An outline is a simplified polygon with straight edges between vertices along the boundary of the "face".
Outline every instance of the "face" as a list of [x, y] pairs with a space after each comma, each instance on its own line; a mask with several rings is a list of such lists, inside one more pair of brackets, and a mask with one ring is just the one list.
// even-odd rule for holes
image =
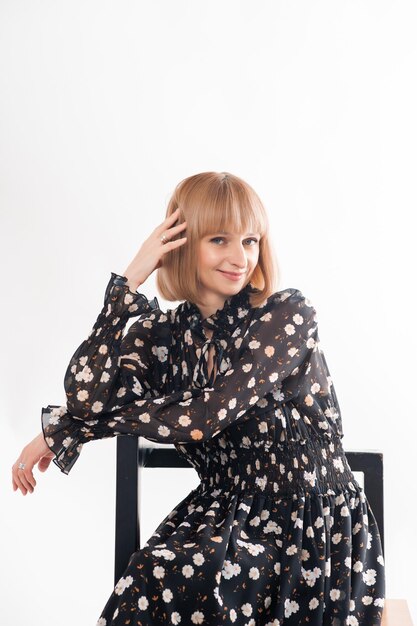
[[228, 296], [238, 293], [250, 280], [252, 274], [257, 264], [259, 256], [259, 245], [260, 237], [259, 233], [233, 233], [217, 232], [205, 236], [200, 241], [198, 249], [198, 275], [201, 285], [201, 296], [207, 303], [211, 302], [213, 308], [221, 305]]

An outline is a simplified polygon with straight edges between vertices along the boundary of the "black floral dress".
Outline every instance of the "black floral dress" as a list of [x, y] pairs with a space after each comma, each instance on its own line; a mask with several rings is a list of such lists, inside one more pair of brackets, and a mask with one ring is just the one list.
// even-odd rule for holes
[[[129, 289], [126, 277], [112, 273], [106, 289], [104, 305], [89, 336], [74, 353], [64, 377], [67, 406], [50, 405], [42, 409], [42, 430], [59, 468], [68, 475], [87, 441], [123, 434], [140, 435], [154, 442], [171, 443], [195, 468], [201, 481], [161, 522], [146, 544], [131, 555], [127, 568], [113, 590], [97, 622], [97, 626], [204, 625], [266, 626], [295, 625], [380, 625], [385, 595], [384, 561], [378, 528], [364, 491], [355, 480], [342, 447], [342, 421], [334, 386], [320, 345], [315, 307], [298, 289], [291, 288], [274, 293], [258, 307], [251, 307], [248, 296], [255, 288], [249, 283], [242, 291], [226, 300], [224, 307], [204, 320], [197, 306], [188, 301], [164, 313], [157, 302]], [[208, 352], [216, 356], [209, 377]], [[124, 333], [128, 319], [138, 317]]]

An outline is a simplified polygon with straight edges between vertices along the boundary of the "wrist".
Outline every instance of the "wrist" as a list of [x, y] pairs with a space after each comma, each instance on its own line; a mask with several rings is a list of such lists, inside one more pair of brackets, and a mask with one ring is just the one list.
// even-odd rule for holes
[[144, 281], [139, 278], [134, 276], [129, 272], [128, 271], [123, 274], [127, 279], [126, 283], [130, 290], [134, 292], [138, 289], [138, 288]]

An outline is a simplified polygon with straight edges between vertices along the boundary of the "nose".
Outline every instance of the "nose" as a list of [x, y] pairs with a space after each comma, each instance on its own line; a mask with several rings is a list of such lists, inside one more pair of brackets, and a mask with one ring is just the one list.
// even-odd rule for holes
[[244, 247], [241, 243], [237, 242], [232, 246], [230, 250], [229, 261], [231, 265], [238, 271], [244, 271], [247, 267], [247, 261], [246, 252]]

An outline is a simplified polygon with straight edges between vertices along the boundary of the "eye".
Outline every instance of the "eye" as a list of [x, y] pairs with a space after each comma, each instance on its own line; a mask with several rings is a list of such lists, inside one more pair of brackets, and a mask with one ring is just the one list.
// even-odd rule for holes
[[[224, 239], [226, 238], [218, 236], [220, 237], [214, 237], [210, 239], [210, 242], [214, 242], [219, 240], [224, 241]], [[243, 241], [250, 241], [254, 242], [253, 244], [254, 246], [257, 242], [258, 244], [258, 239], [254, 237], [252, 237], [245, 240]]]

